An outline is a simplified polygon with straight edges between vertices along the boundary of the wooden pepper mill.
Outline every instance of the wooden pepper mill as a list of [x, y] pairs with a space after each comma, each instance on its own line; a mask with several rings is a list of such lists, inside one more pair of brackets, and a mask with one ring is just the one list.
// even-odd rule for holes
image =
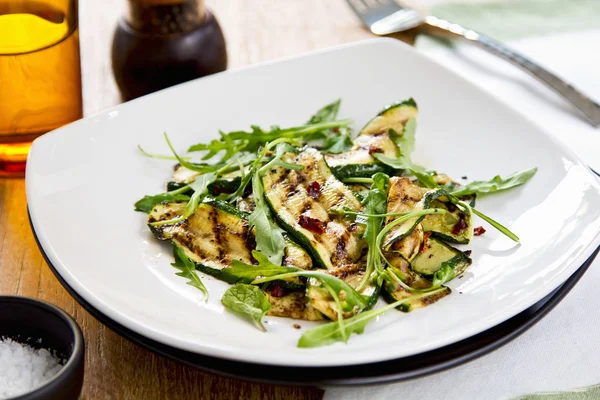
[[119, 21], [113, 38], [112, 49], [112, 67], [115, 79], [124, 100], [130, 100], [167, 87], [193, 79], [225, 70], [227, 65], [227, 58], [225, 40], [221, 29], [216, 19], [204, 6], [204, 0], [128, 0], [129, 6], [127, 15]]

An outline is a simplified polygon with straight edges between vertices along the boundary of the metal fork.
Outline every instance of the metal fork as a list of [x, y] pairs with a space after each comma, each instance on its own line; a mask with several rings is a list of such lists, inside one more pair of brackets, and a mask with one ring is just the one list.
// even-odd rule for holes
[[394, 0], [346, 0], [350, 6], [362, 21], [374, 34], [383, 35], [399, 32], [418, 27], [426, 33], [436, 36], [459, 38], [475, 45], [515, 65], [552, 89], [583, 114], [586, 120], [596, 128], [600, 127], [600, 105], [562, 79], [509, 48], [496, 40], [454, 23], [432, 16], [425, 16], [412, 9], [400, 7]]

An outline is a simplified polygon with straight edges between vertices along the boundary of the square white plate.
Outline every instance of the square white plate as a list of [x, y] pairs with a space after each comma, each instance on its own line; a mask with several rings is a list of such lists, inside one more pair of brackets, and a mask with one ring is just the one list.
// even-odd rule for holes
[[[63, 279], [94, 308], [125, 327], [154, 340], [184, 350], [234, 360], [289, 366], [339, 366], [387, 360], [421, 353], [470, 337], [514, 316], [547, 295], [570, 276], [600, 244], [600, 188], [588, 169], [574, 156], [531, 123], [489, 95], [405, 45], [390, 39], [378, 39], [218, 74], [184, 84], [129, 102], [44, 135], [34, 142], [27, 165], [27, 196], [33, 226], [45, 253]], [[469, 180], [484, 179], [536, 166], [539, 173], [525, 186], [478, 200], [478, 208], [509, 227], [522, 238], [518, 245], [481, 222], [489, 231], [471, 242], [474, 263], [462, 277], [451, 282], [453, 294], [430, 307], [407, 314], [392, 311], [369, 325], [363, 335], [353, 335], [348, 343], [315, 349], [298, 349], [295, 344], [303, 331], [317, 323], [301, 322], [302, 330], [293, 329], [294, 320], [267, 317], [267, 334], [224, 309], [219, 299], [229, 285], [206, 276], [201, 276], [210, 291], [210, 301], [204, 303], [199, 292], [174, 275], [170, 249], [152, 238], [143, 214], [133, 212], [133, 203], [144, 195], [163, 192], [173, 162], [146, 158], [137, 151], [138, 143], [151, 152], [167, 152], [161, 133], [166, 130], [178, 149], [216, 137], [218, 131], [245, 129], [252, 124], [290, 126], [303, 123], [316, 109], [337, 98], [343, 98], [340, 117], [352, 117], [359, 128], [386, 104], [414, 96], [419, 106], [416, 161], [457, 178], [467, 174]]]

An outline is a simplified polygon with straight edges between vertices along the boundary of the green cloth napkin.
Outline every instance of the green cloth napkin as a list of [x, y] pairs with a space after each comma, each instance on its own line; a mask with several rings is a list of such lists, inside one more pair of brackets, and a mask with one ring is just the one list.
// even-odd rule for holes
[[600, 0], [526, 0], [518, 1], [514, 0], [494, 3], [471, 3], [467, 4], [455, 3], [442, 3], [431, 8], [430, 14], [468, 27], [486, 34], [498, 40], [505, 41], [514, 40], [526, 37], [541, 36], [547, 34], [600, 28]]
[[600, 399], [600, 385], [595, 385], [591, 386], [572, 390], [574, 391], [564, 392], [554, 392], [540, 393], [521, 396], [514, 399], [515, 400], [596, 400]]
[[[442, 3], [435, 5], [429, 10], [430, 14], [464, 26], [504, 42], [528, 37], [539, 36], [555, 33], [578, 31], [600, 28], [600, 0], [507, 0], [509, 1], [478, 3]], [[423, 35], [419, 35], [416, 45], [418, 47], [439, 46], [440, 44], [449, 45], [454, 43], [450, 40], [442, 40]]]

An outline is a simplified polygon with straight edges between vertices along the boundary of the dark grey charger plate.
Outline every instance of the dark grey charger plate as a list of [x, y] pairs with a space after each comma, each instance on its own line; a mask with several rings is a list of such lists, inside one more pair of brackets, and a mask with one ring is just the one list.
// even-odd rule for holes
[[568, 280], [550, 294], [531, 307], [508, 320], [484, 332], [442, 348], [412, 356], [382, 362], [338, 367], [296, 367], [274, 366], [226, 360], [185, 351], [154, 341], [119, 324], [100, 312], [92, 306], [65, 282], [49, 260], [38, 239], [30, 219], [32, 230], [37, 243], [49, 267], [68, 292], [93, 316], [114, 331], [133, 342], [160, 355], [209, 372], [257, 382], [280, 384], [321, 386], [325, 385], [352, 386], [385, 383], [410, 379], [445, 370], [459, 365], [493, 351], [514, 339], [531, 327], [551, 311], [569, 292], [584, 274], [600, 250], [600, 246]]

